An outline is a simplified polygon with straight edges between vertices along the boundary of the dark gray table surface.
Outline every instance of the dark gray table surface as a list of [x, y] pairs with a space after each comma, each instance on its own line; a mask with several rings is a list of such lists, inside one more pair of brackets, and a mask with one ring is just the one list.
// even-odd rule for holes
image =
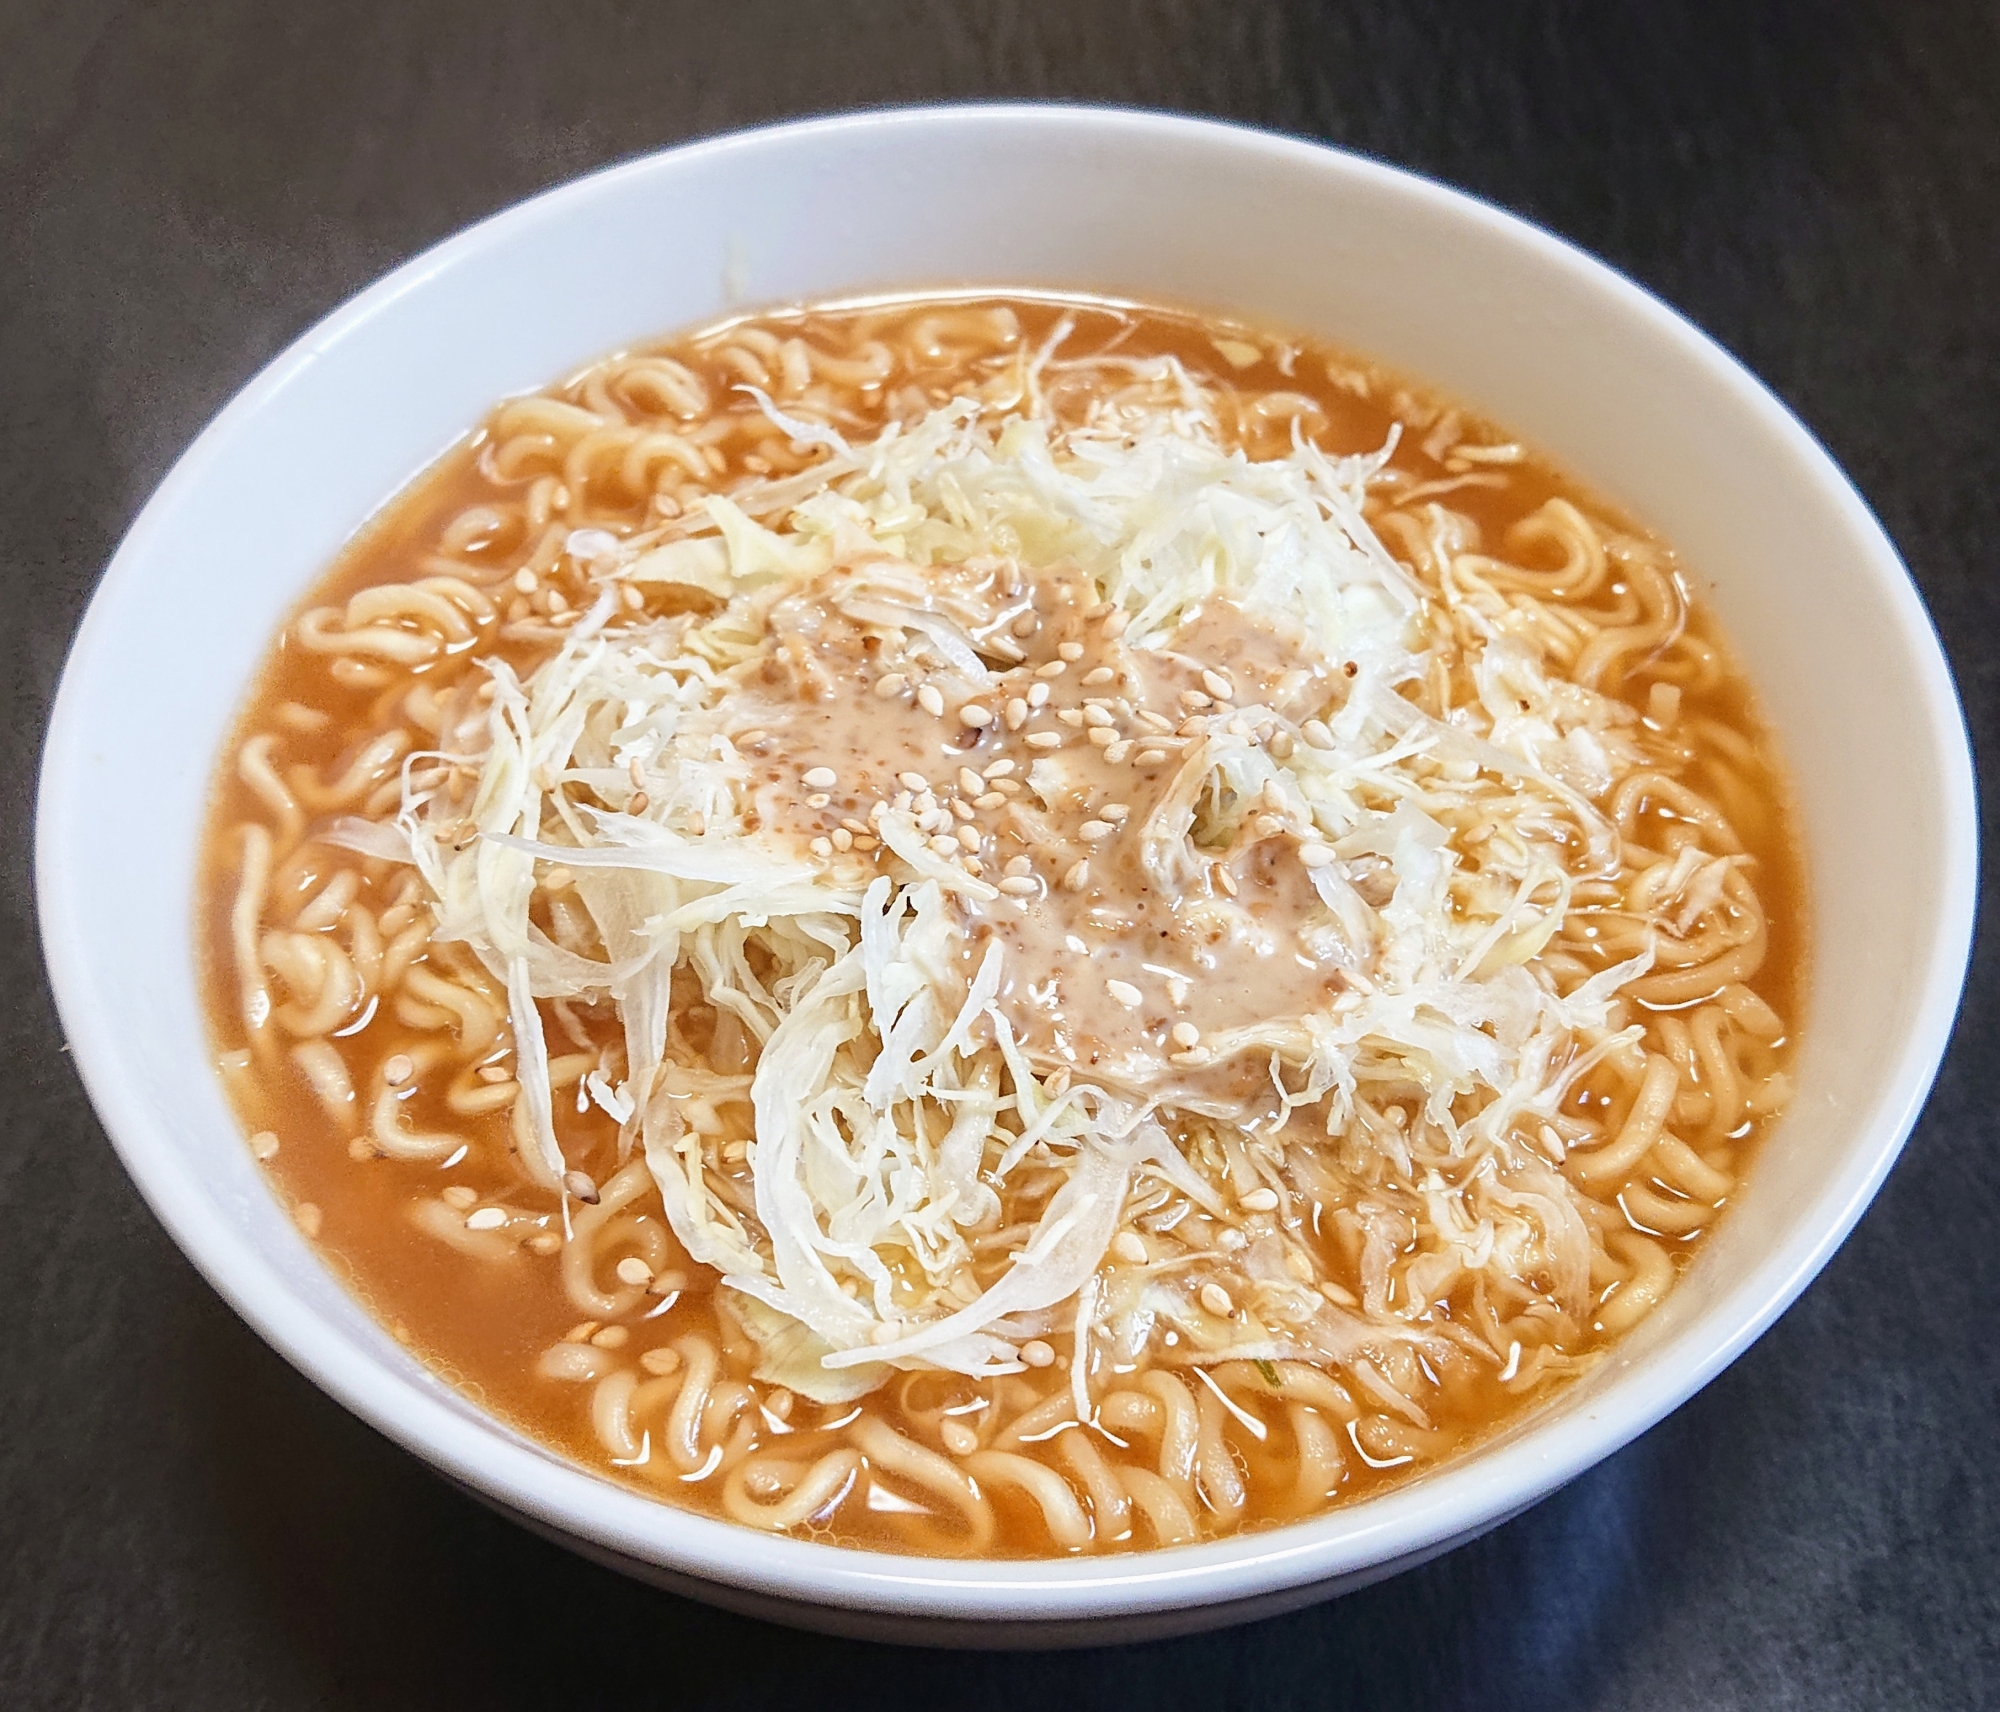
[[1543, 222], [1634, 274], [1746, 360], [1826, 439], [1898, 539], [1938, 619], [1982, 746], [1995, 736], [2000, 303], [2000, 14], [1992, 4], [1706, 5], [1119, 3], [377, 0], [283, 6], [7, 0], [0, 8], [0, 579], [6, 644], [0, 1141], [0, 1705], [8, 1708], [405, 1706], [1218, 1707], [1960, 1707], [2000, 1704], [1998, 1123], [1984, 1081], [2000, 1040], [1992, 934], [1983, 934], [1963, 1019], [1932, 1105], [1879, 1201], [1815, 1287], [1742, 1361], [1665, 1424], [1522, 1519], [1418, 1572], [1303, 1614], [1207, 1638], [1062, 1656], [925, 1656], [768, 1629], [639, 1588], [498, 1521], [320, 1396], [232, 1317], [170, 1245], [129, 1188], [64, 1059], [34, 940], [29, 823], [40, 733], [71, 632], [107, 553], [176, 454], [230, 394], [306, 325], [386, 268], [471, 219], [598, 163], [737, 124], [862, 104], [1004, 95], [1121, 101], [1220, 114], [1339, 142], [1444, 178]]

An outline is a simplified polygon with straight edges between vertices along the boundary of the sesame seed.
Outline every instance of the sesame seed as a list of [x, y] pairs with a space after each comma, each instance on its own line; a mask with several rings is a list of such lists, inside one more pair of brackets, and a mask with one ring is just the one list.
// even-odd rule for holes
[[268, 1130], [262, 1130], [249, 1137], [248, 1144], [253, 1157], [261, 1161], [267, 1161], [276, 1156], [279, 1150], [279, 1139], [275, 1132]]
[[390, 1086], [399, 1086], [411, 1079], [415, 1068], [413, 1060], [406, 1054], [399, 1053], [390, 1057], [385, 1063], [382, 1070], [383, 1080]]
[[1138, 988], [1124, 981], [1113, 979], [1106, 982], [1106, 993], [1115, 1001], [1128, 1008], [1136, 1008], [1144, 1002], [1144, 996]]
[[1069, 640], [1058, 645], [1057, 654], [1060, 660], [1067, 663], [1072, 663], [1080, 659], [1085, 651], [1082, 644]]
[[907, 771], [897, 774], [897, 783], [914, 794], [926, 792], [930, 789], [928, 782], [922, 774], [912, 771]]
[[635, 612], [643, 609], [645, 602], [644, 594], [634, 585], [626, 584], [621, 589], [621, 600], [628, 609]]
[[925, 684], [918, 689], [917, 696], [918, 703], [923, 710], [935, 717], [942, 716], [944, 709], [942, 693], [933, 684]]
[[821, 766], [809, 770], [803, 774], [802, 781], [810, 790], [831, 790], [837, 782], [837, 775], [832, 768]]
[[875, 695], [883, 699], [891, 699], [901, 694], [907, 687], [907, 677], [901, 673], [889, 673], [878, 679], [874, 687]]
[[1052, 750], [1061, 746], [1063, 740], [1061, 733], [1052, 731], [1029, 733], [1024, 740], [1029, 747], [1041, 750]]
[[1001, 778], [994, 781], [995, 791], [1002, 794], [1003, 798], [1010, 797], [1020, 794], [1024, 787], [1020, 780], [1012, 778]]
[[1234, 899], [1238, 894], [1238, 885], [1234, 875], [1229, 868], [1218, 864], [1213, 871], [1217, 884], [1226, 895]]
[[1108, 708], [1100, 703], [1086, 705], [1082, 710], [1081, 717], [1084, 723], [1093, 727], [1107, 727], [1115, 724], [1114, 717]]
[[754, 747], [766, 740], [768, 733], [761, 728], [752, 728], [736, 734], [733, 740], [738, 747], [749, 748]]
[[1111, 1245], [1115, 1257], [1129, 1264], [1143, 1264], [1149, 1259], [1149, 1253], [1143, 1238], [1133, 1231], [1126, 1230], [1119, 1233]]
[[975, 852], [981, 847], [982, 835], [974, 826], [967, 824], [958, 826], [956, 833], [957, 842], [968, 852]]
[[642, 789], [645, 783], [645, 774], [642, 762], [636, 755], [628, 764], [627, 771], [628, 777], [634, 789]]
[[1335, 740], [1325, 723], [1317, 719], [1309, 719], [1301, 726], [1301, 734], [1308, 745], [1318, 750], [1332, 750], [1335, 746]]
[[830, 839], [822, 836], [811, 840], [809, 848], [813, 854], [822, 858], [829, 857], [833, 852], [833, 846]]
[[1201, 716], [1193, 716], [1184, 721], [1176, 729], [1176, 735], [1182, 737], [1191, 737], [1205, 735], [1207, 728], [1206, 722]]
[[1198, 1045], [1200, 1037], [1199, 1030], [1193, 1025], [1185, 1021], [1174, 1024], [1170, 1037], [1175, 1046], [1183, 1051]]
[[1009, 876], [998, 881], [998, 889], [1004, 894], [1011, 896], [1022, 897], [1034, 895], [1039, 889], [1039, 882], [1030, 876]]
[[979, 773], [968, 767], [961, 767], [957, 776], [957, 782], [961, 791], [968, 797], [975, 797], [984, 791], [986, 781]]
[[1279, 1203], [1279, 1198], [1275, 1191], [1267, 1187], [1259, 1187], [1240, 1196], [1240, 1205], [1247, 1210], [1257, 1212], [1267, 1212], [1275, 1210]]
[[940, 1426], [940, 1438], [947, 1451], [958, 1456], [965, 1456], [978, 1448], [979, 1441], [976, 1431], [965, 1422], [954, 1419], [945, 1419]]
[[553, 1231], [544, 1230], [538, 1232], [528, 1239], [526, 1246], [537, 1255], [548, 1256], [556, 1254], [562, 1248], [562, 1238]]
[[508, 1215], [502, 1208], [491, 1206], [479, 1208], [467, 1215], [465, 1222], [467, 1229], [476, 1231], [498, 1229], [507, 1223]]
[[1232, 700], [1235, 692], [1232, 682], [1221, 673], [1211, 670], [1204, 670], [1201, 675], [1201, 682], [1205, 690], [1217, 700], [1226, 701]]
[[976, 810], [989, 811], [1001, 807], [1006, 803], [1008, 797], [997, 791], [990, 791], [973, 799], [972, 805]]
[[639, 1365], [650, 1374], [664, 1376], [674, 1373], [681, 1366], [681, 1356], [673, 1348], [661, 1347], [647, 1350], [639, 1358]]
[[625, 807], [625, 814], [636, 816], [644, 814], [650, 806], [650, 800], [646, 792], [641, 791], [630, 794]]
[[1152, 767], [1163, 763], [1167, 758], [1166, 752], [1158, 749], [1144, 749], [1135, 758], [1134, 764], [1141, 767]]
[[1091, 819], [1083, 822], [1078, 829], [1078, 835], [1087, 842], [1096, 842], [1110, 836], [1116, 830], [1113, 825], [1103, 820]]
[[831, 799], [828, 793], [822, 791], [809, 794], [805, 799], [806, 806], [813, 809], [824, 809], [830, 805]]
[[502, 1065], [493, 1064], [480, 1067], [476, 1073], [479, 1081], [489, 1085], [494, 1085], [510, 1081], [512, 1079], [510, 1071]]
[[1017, 877], [1033, 873], [1033, 864], [1029, 857], [1022, 855], [1010, 859], [1004, 866], [1003, 873], [1008, 877]]
[[477, 1191], [467, 1184], [452, 1184], [440, 1191], [440, 1199], [455, 1210], [462, 1213], [470, 1211], [477, 1203], [478, 1199]]
[[1116, 823], [1123, 823], [1130, 815], [1130, 806], [1122, 802], [1113, 802], [1105, 805], [1101, 811], [1101, 818]]
[[983, 728], [991, 723], [994, 716], [991, 710], [982, 704], [968, 703], [960, 708], [958, 717], [963, 725], [975, 728]]
[[1114, 603], [1107, 600], [1097, 602], [1085, 610], [1082, 615], [1086, 621], [1096, 621], [1108, 616], [1114, 608]]
[[1131, 741], [1123, 738], [1114, 740], [1103, 747], [1106, 760], [1114, 764], [1122, 764], [1130, 754], [1132, 747]]
[[621, 1347], [629, 1340], [630, 1334], [629, 1329], [621, 1325], [605, 1326], [589, 1338], [591, 1344], [601, 1348], [612, 1349]]
[[1202, 691], [1191, 689], [1180, 691], [1177, 700], [1183, 708], [1193, 710], [1203, 709], [1211, 705], [1211, 698]]
[[1034, 635], [1039, 627], [1039, 616], [1032, 612], [1025, 612], [1016, 618], [1009, 627], [1012, 635], [1018, 638], [1025, 639]]
[[1150, 730], [1160, 734], [1170, 733], [1173, 729], [1173, 722], [1153, 710], [1143, 708], [1136, 711], [1135, 717]]
[[962, 870], [976, 879], [984, 876], [984, 866], [982, 862], [977, 856], [968, 854], [960, 859], [958, 864]]
[[848, 832], [857, 836], [867, 833], [868, 825], [855, 817], [844, 817], [840, 823], [841, 827]]
[[1078, 892], [1087, 884], [1089, 872], [1088, 858], [1077, 860], [1063, 875], [1061, 884], [1066, 891]]
[[879, 848], [879, 840], [872, 835], [856, 834], [854, 838], [854, 849], [859, 852], [869, 852]]
[[641, 1288], [652, 1281], [653, 1271], [646, 1261], [637, 1256], [628, 1256], [619, 1260], [614, 1269], [615, 1274], [623, 1283]]
[[1114, 729], [1103, 727], [1090, 727], [1085, 732], [1087, 740], [1094, 746], [1108, 750], [1109, 746], [1119, 740]]
[[574, 874], [567, 867], [556, 865], [550, 867], [543, 876], [543, 886], [547, 891], [556, 892], [569, 888], [574, 882]]
[[1228, 1317], [1234, 1312], [1234, 1305], [1227, 1291], [1219, 1284], [1211, 1282], [1202, 1286], [1198, 1296], [1202, 1307], [1212, 1314], [1221, 1317]]
[[1047, 704], [1052, 694], [1048, 683], [1038, 682], [1029, 687], [1026, 698], [1028, 706], [1032, 709], [1038, 709]]
[[961, 799], [952, 799], [949, 804], [950, 813], [960, 821], [969, 822], [975, 818], [974, 811], [970, 805]]
[[1027, 719], [1029, 711], [1028, 703], [1020, 697], [1009, 698], [1003, 707], [1003, 718], [1006, 728], [1010, 731], [1018, 731]]
[[534, 571], [524, 566], [515, 573], [512, 582], [515, 589], [522, 594], [533, 594], [539, 586], [539, 578]]
[[599, 1200], [599, 1192], [593, 1180], [585, 1173], [579, 1170], [571, 1170], [563, 1175], [562, 1185], [566, 1193], [587, 1205], [596, 1205]]
[[1103, 636], [1109, 640], [1115, 640], [1123, 635], [1130, 622], [1130, 613], [1120, 608], [1111, 613], [1104, 622], [1102, 629]]
[[885, 1321], [875, 1325], [870, 1335], [871, 1344], [884, 1345], [895, 1341], [903, 1335], [902, 1327], [899, 1322]]
[[1314, 841], [1300, 844], [1298, 852], [1300, 863], [1310, 869], [1324, 866], [1335, 860], [1335, 852], [1328, 846]]
[[959, 847], [956, 839], [948, 834], [939, 834], [928, 838], [927, 847], [935, 854], [946, 857], [954, 856], [958, 853]]
[[1100, 666], [1093, 669], [1083, 677], [1082, 682], [1086, 687], [1095, 687], [1112, 681], [1115, 674], [1109, 666]]
[[1036, 678], [1046, 680], [1062, 675], [1067, 669], [1067, 661], [1060, 659], [1046, 662], [1034, 670]]
[[1290, 732], [1279, 730], [1269, 739], [1268, 746], [1273, 757], [1281, 761], [1290, 759], [1295, 751], [1295, 740]]
[[1022, 1345], [1020, 1351], [1021, 1360], [1030, 1367], [1040, 1369], [1052, 1366], [1055, 1359], [1055, 1352], [1047, 1342], [1035, 1338]]
[[1003, 758], [989, 764], [985, 769], [985, 776], [990, 781], [997, 781], [1011, 776], [1017, 769], [1018, 763], [1012, 758]]

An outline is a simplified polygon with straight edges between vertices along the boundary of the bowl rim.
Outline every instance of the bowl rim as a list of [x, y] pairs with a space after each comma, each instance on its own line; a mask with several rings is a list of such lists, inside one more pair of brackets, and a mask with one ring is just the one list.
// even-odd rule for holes
[[[1232, 123], [1134, 108], [1007, 101], [894, 107], [756, 126], [639, 155], [516, 202], [423, 250], [316, 321], [229, 400], [174, 463], [117, 546], [73, 640], [50, 719], [37, 795], [35, 870], [44, 957], [66, 1035], [90, 1100], [132, 1180], [181, 1250], [232, 1308], [292, 1365], [352, 1412], [467, 1487], [603, 1551], [736, 1588], [815, 1605], [921, 1617], [1070, 1620], [1113, 1617], [1235, 1600], [1374, 1571], [1426, 1555], [1505, 1520], [1629, 1442], [1702, 1388], [1782, 1314], [1845, 1238], [1893, 1164], [1927, 1095], [1951, 1032], [1970, 952], [1977, 879], [1976, 788], [1965, 722], [1941, 645], [1908, 571], [1853, 484], [1799, 419], [1740, 363], [1670, 306], [1578, 247], [1475, 196], [1353, 152]], [[114, 1028], [85, 1002], [87, 961], [69, 925], [85, 911], [63, 856], [88, 698], [126, 591], [151, 572], [154, 545], [183, 494], [197, 487], [269, 400], [355, 330], [413, 292], [578, 203], [616, 199], [630, 182], [759, 149], [811, 146], [858, 131], [901, 131], [914, 147], [929, 127], [1069, 128], [1081, 138], [1139, 145], [1170, 138], [1341, 177], [1472, 224], [1602, 293], [1756, 416], [1788, 448], [1895, 609], [1897, 640], [1919, 677], [1943, 802], [1945, 891], [1897, 1054], [1865, 1121], [1870, 1140], [1836, 1176], [1831, 1215], [1793, 1232], [1702, 1318], [1699, 1357], [1681, 1366], [1640, 1362], [1606, 1386], [1589, 1418], [1556, 1435], [1535, 1430], [1385, 1494], [1296, 1523], [1197, 1545], [1100, 1558], [951, 1560], [884, 1554], [767, 1535], [664, 1504], [565, 1462], [489, 1416], [474, 1422], [333, 1329], [231, 1225], [201, 1182], [177, 1166], [169, 1138], [137, 1092], [138, 1069]]]

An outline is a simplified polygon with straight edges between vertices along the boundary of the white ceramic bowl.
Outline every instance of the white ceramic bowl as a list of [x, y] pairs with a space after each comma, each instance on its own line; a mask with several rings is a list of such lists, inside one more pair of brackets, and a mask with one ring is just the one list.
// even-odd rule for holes
[[[1120, 1639], [1208, 1626], [1299, 1605], [1419, 1562], [1509, 1517], [1645, 1430], [1740, 1354], [1817, 1272], [1875, 1192], [1927, 1093], [1960, 993], [1975, 896], [1974, 787], [1962, 720], [1937, 642], [1897, 554], [1840, 472], [1793, 416], [1717, 346], [1631, 283], [1533, 227], [1428, 182], [1325, 148], [1183, 118], [1016, 106], [877, 113], [729, 136], [601, 172], [497, 216], [407, 264], [306, 334], [209, 425], [146, 507], [108, 569], [73, 648], [48, 741], [39, 807], [39, 886], [47, 959], [79, 1069], [130, 1174], [182, 1248], [247, 1321], [328, 1393], [475, 1493], [591, 1556], [732, 1608], [844, 1632], [985, 1645]], [[1781, 734], [1802, 804], [1813, 906], [1811, 994], [1796, 1100], [1741, 1199], [1670, 1299], [1583, 1381], [1516, 1429], [1440, 1473], [1317, 1520], [1195, 1547], [1080, 1562], [954, 1562], [895, 1558], [770, 1537], [674, 1510], [588, 1474], [490, 1420], [401, 1351], [318, 1263], [264, 1186], [213, 1079], [196, 990], [189, 911], [206, 783], [229, 721], [281, 618], [353, 529], [501, 395], [535, 386], [619, 345], [751, 304], [884, 288], [965, 283], [1073, 287], [1190, 302], [1322, 334], [1433, 382], [1490, 412], [1676, 543], [1718, 608]]]

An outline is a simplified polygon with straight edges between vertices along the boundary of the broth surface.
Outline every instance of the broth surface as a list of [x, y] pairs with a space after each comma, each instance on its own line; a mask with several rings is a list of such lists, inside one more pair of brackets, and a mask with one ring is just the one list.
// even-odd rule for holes
[[[393, 1334], [495, 1415], [604, 1476], [717, 1516], [761, 1515], [821, 1471], [829, 1501], [792, 1530], [854, 1546], [949, 1555], [1123, 1549], [1282, 1523], [1410, 1479], [1521, 1416], [1589, 1363], [1666, 1289], [1727, 1203], [1785, 1097], [1800, 985], [1804, 902], [1782, 779], [1749, 688], [1672, 554], [1487, 421], [1328, 346], [1155, 308], [1003, 295], [763, 313], [608, 360], [550, 391], [543, 416], [515, 400], [407, 489], [346, 547], [267, 660], [217, 777], [195, 916], [222, 1079], [275, 1188], [331, 1266]], [[1335, 457], [1395, 448], [1368, 492], [1368, 521], [1433, 603], [1447, 601], [1440, 564], [1517, 566], [1521, 600], [1577, 619], [1576, 637], [1645, 628], [1648, 565], [1679, 602], [1658, 643], [1603, 670], [1636, 758], [1599, 802], [1628, 848], [1617, 882], [1580, 877], [1543, 956], [1569, 986], [1628, 955], [1640, 874], [1714, 955], [1658, 964], [1617, 1002], [1643, 1039], [1578, 1076], [1549, 1135], [1589, 1233], [1591, 1315], [1567, 1325], [1537, 1273], [1507, 1302], [1446, 1275], [1420, 1321], [1433, 1343], [1389, 1342], [1327, 1367], [1262, 1359], [1201, 1369], [1149, 1354], [1092, 1368], [1097, 1423], [1075, 1426], [1069, 1333], [1046, 1331], [1003, 1376], [902, 1372], [859, 1399], [818, 1402], [757, 1377], [758, 1341], [670, 1228], [657, 1188], [589, 1081], [622, 1063], [625, 1035], [610, 1005], [542, 1000], [561, 1153], [595, 1198], [544, 1192], [523, 1171], [507, 991], [466, 945], [433, 940], [431, 904], [412, 867], [324, 839], [339, 822], [393, 818], [406, 767], [438, 771], [442, 793], [471, 787], [427, 755], [484, 712], [481, 661], [503, 659], [526, 681], [594, 599], [591, 529], [616, 540], [677, 527], [703, 500], [810, 468], [817, 449], [774, 428], [746, 385], [858, 442], [992, 380], [1010, 353], [1047, 347], [1069, 318], [1060, 351], [1175, 359], [1222, 403], [1224, 435], [1254, 459], [1285, 456], [1296, 433]], [[1061, 563], [972, 578], [967, 596], [1033, 619], [991, 698], [992, 725], [949, 730], [914, 702], [888, 703], [867, 622], [834, 623], [815, 589], [771, 611], [771, 634], [818, 665], [745, 683], [729, 703], [736, 732], [762, 732], [760, 835], [889, 870], [869, 809], [913, 770], [946, 802], [952, 766], [971, 770], [958, 819], [989, 882], [1005, 875], [1009, 835], [1068, 852], [1021, 911], [980, 904], [961, 979], [998, 943], [1011, 973], [1000, 1003], [1025, 1051], [1211, 1112], [1255, 1110], [1274, 1073], [1252, 1060], [1200, 1063], [1172, 1028], [1204, 1038], [1338, 1000], [1344, 984], [1303, 954], [1245, 962], [1239, 945], [1204, 948], [1176, 898], [1147, 897], [1134, 846], [1146, 799], [1112, 822], [1082, 805], [1163, 789], [1174, 755], [1141, 766], [1156, 728], [1124, 713], [1112, 744], [1084, 743], [1091, 676], [1138, 707], [1219, 720], [1230, 698], [1189, 703], [1220, 672], [1237, 703], [1269, 706], [1281, 749], [1347, 687], [1299, 638], [1217, 601], [1178, 634], [1176, 658], [1105, 637], [1098, 590]], [[1339, 1308], [1394, 1314], [1425, 1234], [1331, 1143], [1296, 1141], [1314, 1108], [1273, 1117], [1283, 1206], [1238, 1197], [1224, 1216], [1144, 1185], [1120, 1224], [1146, 1254], [1241, 1255], [1274, 1234], [1310, 1255], [1293, 1279]], [[755, 1041], [677, 975], [675, 1035], [721, 1079], [703, 1119], [747, 1138]], [[1288, 934], [1320, 907], [1306, 871], [1237, 830], [1204, 881]], [[1038, 759], [1006, 707], [1050, 683], [1076, 793], [1045, 809], [1022, 786]], [[1568, 597], [1557, 514], [1615, 549], [1597, 585]], [[618, 616], [659, 621], [706, 607], [690, 583], [629, 583]], [[369, 616], [367, 591], [440, 578], [436, 620]], [[551, 939], [589, 931], [561, 875], [537, 891], [531, 919]], [[1593, 1170], [1657, 1096], [1656, 1139], [1623, 1169]], [[1441, 717], [1470, 696], [1449, 670], [1398, 693]], [[1176, 1146], [1233, 1165], [1204, 1117], [1168, 1123]], [[1061, 1481], [1089, 1537], [1065, 1538], [1060, 1507], [1017, 1462]], [[1083, 409], [1089, 375], [1049, 382], [1053, 413]], [[341, 647], [371, 624], [419, 643]], [[715, 1181], [749, 1167], [721, 1141]], [[1147, 980], [1176, 1004], [1125, 1002]]]

